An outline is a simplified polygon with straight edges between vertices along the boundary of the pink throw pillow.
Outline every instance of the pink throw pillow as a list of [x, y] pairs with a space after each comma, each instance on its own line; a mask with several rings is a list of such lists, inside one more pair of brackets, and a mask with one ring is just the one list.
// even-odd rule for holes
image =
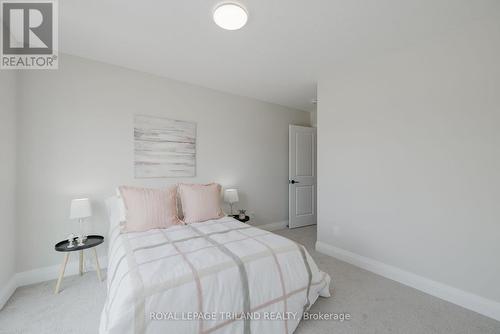
[[184, 213], [184, 222], [189, 224], [190, 223], [201, 222], [209, 220], [222, 218], [224, 215], [221, 205], [221, 186], [215, 183], [203, 185], [201, 184], [179, 184], [179, 193], [181, 201], [183, 213]]
[[173, 187], [161, 189], [153, 189], [122, 186], [119, 189], [125, 208], [125, 213], [126, 221], [122, 230], [125, 232], [138, 232], [161, 228], [166, 228], [182, 223], [178, 218], [176, 202], [177, 196], [177, 187]]

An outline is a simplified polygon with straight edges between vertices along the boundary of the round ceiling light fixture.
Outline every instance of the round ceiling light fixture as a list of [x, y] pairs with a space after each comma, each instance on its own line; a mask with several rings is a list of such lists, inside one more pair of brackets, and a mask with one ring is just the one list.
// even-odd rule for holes
[[221, 4], [216, 7], [213, 13], [213, 18], [215, 23], [220, 27], [227, 30], [237, 30], [243, 27], [247, 22], [248, 18], [248, 14], [245, 8], [241, 5], [237, 3], [231, 2], [227, 2]]

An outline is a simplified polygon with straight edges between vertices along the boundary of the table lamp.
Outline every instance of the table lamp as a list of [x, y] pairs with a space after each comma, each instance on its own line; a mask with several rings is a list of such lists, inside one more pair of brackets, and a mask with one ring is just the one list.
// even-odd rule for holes
[[83, 242], [86, 238], [85, 234], [84, 236], [83, 223], [84, 219], [92, 216], [92, 210], [89, 198], [84, 198], [82, 199], [75, 199], [71, 201], [70, 219], [78, 219], [80, 226], [80, 231], [79, 242], [78, 246], [82, 246]]
[[224, 201], [230, 204], [231, 211], [231, 215], [233, 215], [233, 204], [238, 202], [239, 200], [238, 193], [236, 189], [226, 189], [224, 192]]

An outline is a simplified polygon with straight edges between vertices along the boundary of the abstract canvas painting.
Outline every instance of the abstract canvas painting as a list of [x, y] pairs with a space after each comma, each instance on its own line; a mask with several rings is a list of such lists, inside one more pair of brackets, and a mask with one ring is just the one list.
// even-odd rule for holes
[[185, 177], [193, 177], [196, 173], [196, 123], [149, 116], [135, 115], [134, 122], [135, 169], [135, 178]]

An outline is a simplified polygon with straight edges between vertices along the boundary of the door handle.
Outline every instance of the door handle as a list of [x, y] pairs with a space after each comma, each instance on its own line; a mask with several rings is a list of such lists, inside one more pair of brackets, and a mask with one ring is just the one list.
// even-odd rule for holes
[[292, 184], [301, 183], [299, 181], [291, 180], [289, 180], [289, 183]]

